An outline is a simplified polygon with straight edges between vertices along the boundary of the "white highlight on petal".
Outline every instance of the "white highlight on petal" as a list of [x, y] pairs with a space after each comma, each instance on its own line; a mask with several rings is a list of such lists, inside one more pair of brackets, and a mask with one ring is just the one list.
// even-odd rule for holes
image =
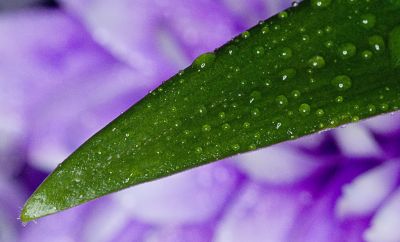
[[395, 131], [400, 129], [400, 117], [399, 113], [396, 112], [396, 113], [381, 115], [368, 119], [362, 122], [363, 124], [364, 125], [373, 131], [377, 133], [383, 134], [387, 134]]
[[276, 184], [289, 184], [300, 180], [310, 175], [323, 164], [314, 158], [301, 152], [292, 147], [285, 145], [276, 145], [264, 149], [249, 153], [244, 154], [236, 157], [237, 163], [239, 167], [256, 180]]
[[372, 220], [370, 228], [365, 231], [364, 235], [364, 239], [368, 242], [399, 242], [400, 240], [400, 187], [382, 207], [377, 213]]
[[398, 175], [400, 170], [400, 164], [396, 161], [392, 161], [371, 170], [355, 178], [351, 183], [344, 186], [341, 197], [339, 198], [335, 208], [335, 212], [337, 217], [344, 219], [356, 216], [368, 216], [372, 214], [395, 188], [397, 184]]
[[348, 156], [354, 157], [358, 157], [377, 156], [381, 154], [381, 150], [379, 146], [372, 135], [367, 128], [364, 127], [359, 124], [352, 124], [344, 128], [339, 128], [334, 130], [334, 134], [336, 138], [338, 144], [343, 153]]
[[215, 242], [244, 242], [248, 241], [255, 242], [287, 242], [289, 233], [295, 224], [295, 219], [304, 205], [303, 201], [304, 197], [301, 196], [301, 192], [296, 192], [284, 191], [277, 189], [266, 189], [253, 183], [250, 183], [243, 187], [232, 207], [226, 212], [224, 217], [220, 221], [215, 233]]

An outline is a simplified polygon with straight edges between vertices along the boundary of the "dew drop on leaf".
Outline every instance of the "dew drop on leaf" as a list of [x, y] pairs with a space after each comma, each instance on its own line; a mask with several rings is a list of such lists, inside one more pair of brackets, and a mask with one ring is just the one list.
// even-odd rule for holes
[[368, 41], [370, 46], [374, 52], [379, 53], [384, 51], [385, 49], [385, 43], [384, 39], [380, 36], [379, 35], [376, 35], [369, 37]]
[[342, 91], [349, 90], [347, 89], [351, 88], [352, 84], [351, 78], [345, 75], [339, 75], [334, 78], [331, 83], [337, 90]]
[[354, 56], [355, 55], [357, 50], [355, 45], [351, 43], [346, 43], [342, 45], [339, 48], [338, 53], [339, 51], [339, 56], [343, 59], [348, 59]]

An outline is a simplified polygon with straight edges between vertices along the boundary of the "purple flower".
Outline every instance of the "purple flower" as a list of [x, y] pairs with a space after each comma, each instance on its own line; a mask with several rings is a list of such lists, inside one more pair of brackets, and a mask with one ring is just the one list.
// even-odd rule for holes
[[266, 242], [334, 241], [400, 242], [400, 206], [400, 116], [396, 114], [383, 116], [228, 159], [163, 179], [134, 187], [58, 214], [47, 217], [23, 227], [17, 218], [24, 201], [51, 170], [91, 135], [170, 76], [187, 65], [200, 53], [214, 49], [245, 29], [289, 5], [291, 1], [253, 0], [113, 0], [63, 0], [59, 9], [28, 9], [0, 13], [0, 89], [0, 241], [53, 242], [167, 241]]

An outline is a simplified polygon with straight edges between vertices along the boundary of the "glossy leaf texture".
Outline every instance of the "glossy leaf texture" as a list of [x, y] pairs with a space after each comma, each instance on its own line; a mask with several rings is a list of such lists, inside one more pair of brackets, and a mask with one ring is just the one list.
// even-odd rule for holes
[[28, 200], [21, 214], [22, 221], [28, 221], [66, 209], [131, 186], [163, 177], [240, 153], [256, 149], [383, 113], [396, 111], [400, 105], [400, 6], [399, 0], [306, 0], [243, 33], [212, 53], [206, 53], [197, 58], [190, 67], [180, 72], [148, 95], [91, 138], [54, 170]]

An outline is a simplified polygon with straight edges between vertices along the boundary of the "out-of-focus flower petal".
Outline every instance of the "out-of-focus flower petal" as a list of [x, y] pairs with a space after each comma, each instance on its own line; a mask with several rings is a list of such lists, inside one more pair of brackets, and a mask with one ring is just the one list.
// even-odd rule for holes
[[175, 224], [201, 222], [208, 220], [216, 216], [227, 200], [230, 196], [238, 182], [238, 177], [232, 169], [219, 164], [212, 164], [156, 181], [151, 182], [134, 187], [116, 194], [115, 199], [120, 202], [122, 208], [126, 210], [134, 218], [146, 222], [158, 224]]
[[338, 200], [336, 206], [336, 215], [340, 218], [351, 218], [361, 216], [370, 216], [379, 206], [390, 193], [394, 190], [397, 185], [400, 169], [400, 164], [397, 160], [395, 161], [388, 162], [357, 177], [349, 184], [343, 186], [343, 194]]
[[287, 237], [293, 226], [296, 226], [295, 219], [303, 206], [309, 202], [300, 192], [294, 192], [287, 189], [264, 188], [254, 183], [250, 183], [245, 185], [242, 189], [238, 191], [238, 195], [226, 212], [225, 216], [221, 220], [217, 228], [215, 242], [241, 242], [245, 241], [260, 242], [283, 242], [290, 241]]
[[380, 148], [378, 143], [374, 139], [372, 135], [367, 128], [364, 127], [359, 124], [350, 124], [348, 126], [334, 130], [335, 137], [338, 145], [342, 151], [346, 156], [355, 157], [376, 157], [383, 153]]
[[391, 114], [388, 114], [382, 115], [362, 121], [362, 125], [363, 124], [374, 132], [381, 134], [388, 134], [393, 133], [400, 130], [400, 113], [395, 113]]
[[400, 222], [400, 189], [398, 189], [383, 205], [377, 212], [377, 213], [373, 218], [371, 223], [371, 227], [365, 231], [365, 240], [368, 242], [396, 242], [400, 241], [400, 232], [399, 228]]
[[253, 152], [240, 155], [235, 158], [239, 167], [245, 171], [252, 178], [258, 181], [274, 184], [287, 184], [297, 182], [309, 176], [324, 164], [324, 163], [311, 156], [304, 153], [294, 148], [284, 144], [280, 144]]
[[9, 94], [4, 105], [9, 104], [15, 109], [9, 110], [10, 116], [23, 117], [24, 121], [14, 128], [28, 137], [30, 142], [27, 146], [28, 157], [34, 165], [44, 170], [51, 170], [91, 135], [110, 121], [131, 104], [140, 99], [154, 84], [141, 74], [133, 71], [124, 64], [119, 62], [98, 46], [78, 23], [60, 11], [34, 10], [36, 11], [24, 11], [0, 16], [0, 35], [9, 37], [0, 39], [0, 53], [6, 61], [0, 61], [1, 82]]
[[[63, 0], [65, 6], [82, 19], [98, 41], [108, 48], [123, 60], [128, 62], [134, 67], [146, 73], [155, 73], [164, 78], [168, 77], [178, 68], [183, 68], [193, 58], [203, 52], [212, 50], [227, 41], [234, 32], [232, 20], [223, 8], [216, 1], [204, 0], [200, 1], [192, 0], [183, 1], [179, 0], [163, 1], [151, 0], [147, 1], [133, 0], [110, 1], [104, 0], [78, 1], [73, 0]], [[176, 63], [171, 63], [170, 53], [168, 46], [163, 45], [165, 38], [171, 39], [170, 43], [178, 44], [174, 49], [181, 53]]]
[[194, 242], [207, 242], [212, 241], [212, 234], [213, 236], [212, 230], [210, 226], [202, 225], [188, 225], [184, 226], [166, 226], [162, 228], [156, 229], [152, 232], [149, 232], [149, 235], [142, 242], [189, 242], [187, 241]]

